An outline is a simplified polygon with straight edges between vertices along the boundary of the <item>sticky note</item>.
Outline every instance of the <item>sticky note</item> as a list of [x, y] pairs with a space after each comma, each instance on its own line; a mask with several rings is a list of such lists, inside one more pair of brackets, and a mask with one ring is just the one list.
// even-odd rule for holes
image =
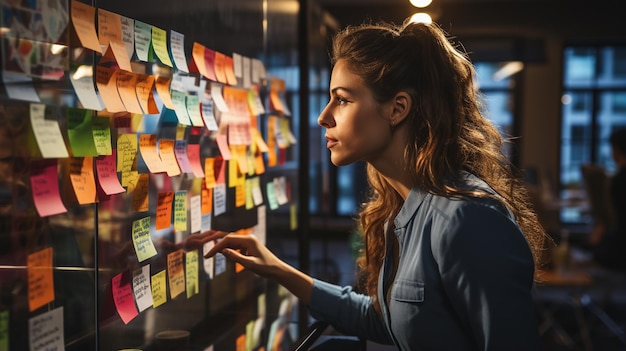
[[112, 292], [115, 305], [117, 311], [124, 324], [127, 324], [139, 314], [135, 305], [133, 292], [131, 286], [128, 272], [124, 272], [120, 273], [113, 277], [111, 283]]
[[156, 255], [157, 253], [156, 249], [150, 235], [150, 217], [146, 217], [133, 221], [132, 228], [132, 237], [133, 243], [139, 263], [147, 259]]
[[55, 297], [54, 292], [53, 265], [53, 249], [49, 247], [28, 255], [27, 260], [28, 290], [28, 295], [29, 311], [33, 311], [49, 303], [53, 302]]

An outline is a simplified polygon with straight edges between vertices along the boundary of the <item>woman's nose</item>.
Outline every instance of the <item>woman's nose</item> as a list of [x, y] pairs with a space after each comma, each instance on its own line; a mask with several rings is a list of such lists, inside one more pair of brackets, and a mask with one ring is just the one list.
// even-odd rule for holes
[[327, 128], [331, 128], [334, 124], [334, 120], [329, 110], [329, 105], [327, 105], [322, 111], [318, 117], [317, 122], [321, 127]]

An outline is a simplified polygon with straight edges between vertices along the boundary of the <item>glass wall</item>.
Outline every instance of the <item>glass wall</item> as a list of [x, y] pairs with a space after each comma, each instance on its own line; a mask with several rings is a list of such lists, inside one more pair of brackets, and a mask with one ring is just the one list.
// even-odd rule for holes
[[[263, 241], [278, 230], [288, 231], [298, 197], [297, 164], [298, 114], [297, 100], [290, 98], [298, 87], [292, 76], [298, 70], [297, 27], [298, 1], [237, 0], [187, 1], [84, 1], [60, 0], [56, 1], [1, 1], [0, 26], [2, 78], [0, 85], [0, 313], [0, 350], [62, 350], [75, 351], [136, 349], [143, 350], [204, 349], [226, 350], [286, 348], [297, 337], [295, 300], [287, 291], [220, 257], [204, 259], [203, 254], [212, 244], [193, 246], [194, 238], [211, 228], [257, 235]], [[178, 346], [164, 344], [176, 339]]]

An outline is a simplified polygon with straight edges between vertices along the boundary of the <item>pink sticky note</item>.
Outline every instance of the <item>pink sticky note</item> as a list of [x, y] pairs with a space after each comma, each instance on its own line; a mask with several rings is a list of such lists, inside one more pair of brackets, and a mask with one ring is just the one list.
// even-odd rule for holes
[[200, 144], [188, 144], [187, 149], [187, 155], [192, 168], [193, 173], [196, 178], [204, 178], [205, 176], [202, 164], [201, 165], [200, 150]]
[[31, 175], [30, 179], [34, 204], [40, 216], [44, 217], [68, 212], [62, 201], [59, 190], [57, 163], [57, 159], [45, 159], [43, 160], [33, 161], [31, 165]]
[[112, 154], [99, 156], [96, 160], [97, 179], [103, 191], [108, 195], [118, 194], [124, 192], [125, 190], [121, 185], [117, 175], [116, 167], [116, 149], [112, 149]]
[[221, 134], [216, 136], [216, 141], [218, 145], [218, 148], [224, 160], [229, 160], [231, 159], [231, 155], [227, 139], [227, 135]]
[[125, 275], [126, 272], [122, 272], [112, 278], [112, 282], [111, 283], [114, 302], [118, 313], [124, 323], [127, 324], [138, 315], [138, 311], [135, 306], [134, 297], [131, 286], [129, 273]]
[[187, 144], [186, 140], [175, 140], [175, 155], [179, 165], [182, 172], [187, 173], [192, 173], [192, 169], [187, 153]]

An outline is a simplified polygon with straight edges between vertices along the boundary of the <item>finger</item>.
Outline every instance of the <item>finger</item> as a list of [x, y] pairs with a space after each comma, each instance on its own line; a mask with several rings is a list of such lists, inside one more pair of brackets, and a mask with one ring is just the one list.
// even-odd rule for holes
[[213, 230], [210, 230], [205, 232], [197, 234], [193, 234], [188, 237], [183, 242], [178, 245], [187, 250], [192, 250], [200, 248], [206, 243], [210, 241], [218, 239], [229, 233], [225, 232], [217, 231]]
[[225, 236], [214, 245], [204, 256], [206, 258], [212, 257], [218, 252], [220, 252], [228, 248], [237, 250], [241, 250], [247, 253], [250, 249], [252, 247], [250, 235], [242, 235], [230, 233], [226, 236]]

